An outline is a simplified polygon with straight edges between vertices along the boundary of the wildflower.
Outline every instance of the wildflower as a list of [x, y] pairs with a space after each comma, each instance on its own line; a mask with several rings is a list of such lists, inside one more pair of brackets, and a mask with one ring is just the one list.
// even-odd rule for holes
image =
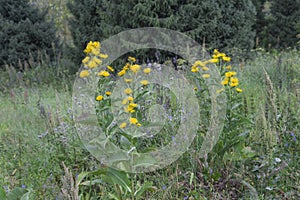
[[140, 70], [141, 66], [140, 68], [140, 65], [134, 64], [136, 65], [132, 65], [130, 66], [130, 70], [134, 72], [135, 73]]
[[127, 64], [123, 67], [123, 70], [127, 71], [130, 67], [131, 65], [129, 63], [125, 63]]
[[142, 71], [146, 74], [149, 74], [151, 72], [151, 68], [146, 68]]
[[126, 72], [126, 70], [122, 69], [124, 70], [121, 70], [118, 74], [118, 76], [123, 76]]
[[227, 77], [225, 77], [223, 81], [220, 83], [223, 85], [228, 85], [229, 81], [229, 78]]
[[203, 74], [203, 76], [201, 77], [205, 78], [209, 78], [210, 76], [210, 74]]
[[209, 70], [209, 68], [205, 66], [201, 68], [203, 69], [201, 70], [205, 71]]
[[193, 65], [191, 71], [191, 72], [195, 73], [199, 71], [199, 68], [197, 66]]
[[114, 70], [111, 66], [107, 66], [107, 69], [112, 72], [114, 72]]
[[139, 104], [131, 103], [125, 108], [126, 113], [127, 112], [128, 112], [132, 113], [136, 111], [134, 110], [138, 105]]
[[230, 86], [233, 87], [238, 86], [239, 82], [238, 78], [234, 77], [233, 77], [229, 80], [231, 81]]
[[228, 79], [229, 78], [236, 75], [236, 72], [234, 71], [228, 71], [230, 72], [226, 72], [225, 75]]
[[199, 89], [196, 87], [194, 87], [194, 91], [197, 91]]
[[236, 88], [236, 91], [239, 93], [243, 92], [243, 90], [239, 88]]
[[97, 68], [97, 63], [93, 60], [91, 60], [88, 64], [87, 66], [91, 69], [95, 68], [96, 66]]
[[123, 78], [125, 79], [123, 80], [127, 83], [133, 82], [132, 81], [132, 79]]
[[135, 124], [138, 126], [141, 126], [141, 124], [139, 123]]
[[131, 118], [129, 120], [131, 125], [132, 124], [137, 124], [138, 122], [139, 121], [135, 118]]
[[194, 63], [194, 66], [198, 66], [205, 67], [205, 65], [202, 61], [198, 60]]
[[127, 88], [124, 90], [125, 94], [132, 94], [132, 89], [128, 88]]
[[124, 122], [118, 127], [123, 128], [124, 128], [128, 125], [126, 124], [128, 123]]
[[220, 52], [219, 53], [218, 49], [214, 49], [213, 53], [215, 54], [219, 54]]
[[130, 95], [127, 99], [129, 100], [127, 101], [133, 101], [135, 99], [131, 96]]
[[98, 76], [102, 76], [106, 77], [110, 76], [110, 73], [104, 70], [100, 71], [98, 74]]
[[231, 58], [226, 56], [223, 56], [222, 59], [226, 62], [230, 62]]
[[109, 91], [108, 90], [105, 94], [108, 96], [110, 96], [112, 93]]
[[227, 66], [226, 67], [227, 70], [231, 70], [232, 66], [231, 68], [231, 65]]
[[109, 58], [108, 57], [108, 55], [106, 54], [99, 54], [99, 57], [103, 59]]
[[82, 70], [79, 75], [82, 79], [83, 78], [89, 76], [89, 71], [87, 70]]
[[99, 101], [103, 100], [104, 97], [102, 95], [98, 95], [96, 98], [97, 101]]
[[90, 57], [89, 56], [85, 57], [82, 61], [82, 63], [86, 64], [90, 59]]
[[100, 49], [98, 49], [92, 48], [91, 53], [96, 56], [99, 56], [100, 54]]
[[124, 99], [122, 102], [123, 106], [124, 105], [128, 103], [128, 99]]
[[215, 63], [219, 62], [219, 60], [215, 58], [216, 59], [211, 59], [207, 61], [210, 63]]
[[149, 84], [150, 83], [146, 80], [142, 80], [140, 83], [145, 86]]
[[128, 59], [129, 62], [134, 62], [135, 63], [136, 62], [136, 58], [129, 56]]

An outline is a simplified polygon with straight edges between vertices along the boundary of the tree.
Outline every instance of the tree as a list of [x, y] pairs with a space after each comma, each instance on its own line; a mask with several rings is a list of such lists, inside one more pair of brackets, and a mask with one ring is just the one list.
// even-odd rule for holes
[[28, 3], [28, 1], [24, 0], [14, 1], [16, 0], [0, 0], [0, 41], [1, 45], [0, 52], [0, 67], [5, 64], [9, 64], [18, 67], [18, 63], [21, 62], [21, 63], [26, 62], [32, 57], [33, 59], [37, 60], [40, 52], [44, 52], [51, 58], [53, 58], [55, 54], [53, 46], [56, 47], [57, 41], [58, 41], [55, 35], [55, 29], [52, 23], [46, 21], [45, 18], [46, 12], [42, 12]]
[[[255, 33], [254, 29], [255, 15], [255, 7], [250, 0], [168, 0], [164, 1], [154, 0], [130, 0], [126, 1], [118, 0], [91, 0], [85, 1], [76, 0], [68, 4], [70, 10], [74, 17], [71, 24], [71, 30], [73, 37], [75, 47], [82, 51], [86, 43], [90, 40], [100, 40], [111, 36], [124, 30], [142, 27], [161, 27], [176, 30], [187, 34], [201, 44], [205, 42], [206, 46], [211, 49], [216, 48], [223, 49], [235, 47], [243, 49], [251, 49], [254, 44], [254, 39]], [[84, 56], [74, 49], [78, 58], [77, 63]]]
[[292, 47], [296, 46], [297, 42], [297, 34], [300, 34], [297, 31], [297, 26], [300, 22], [300, 0], [273, 0], [271, 3], [271, 11], [272, 17], [270, 21], [271, 25], [269, 31], [269, 42], [272, 47], [281, 48]]

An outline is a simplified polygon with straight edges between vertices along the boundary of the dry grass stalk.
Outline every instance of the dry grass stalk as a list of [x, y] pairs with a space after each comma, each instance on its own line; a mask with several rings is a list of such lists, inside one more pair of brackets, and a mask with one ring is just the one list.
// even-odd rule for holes
[[65, 166], [64, 162], [62, 162], [63, 168], [64, 166], [65, 175], [61, 177], [62, 185], [61, 191], [63, 198], [63, 199], [70, 200], [80, 200], [80, 198], [78, 194], [79, 192], [79, 190], [75, 180], [74, 179], [71, 171]]

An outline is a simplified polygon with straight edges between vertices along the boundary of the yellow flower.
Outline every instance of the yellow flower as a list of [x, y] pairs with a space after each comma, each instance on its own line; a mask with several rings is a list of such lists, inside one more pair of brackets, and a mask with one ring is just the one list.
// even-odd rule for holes
[[95, 55], [95, 56], [99, 56], [100, 54], [100, 49], [92, 48], [91, 53]]
[[231, 58], [226, 56], [223, 56], [222, 59], [226, 62], [230, 62]]
[[124, 99], [122, 102], [123, 106], [124, 105], [128, 103], [128, 99]]
[[128, 97], [122, 101], [123, 106], [124, 105], [128, 103], [128, 101], [131, 102], [135, 99], [131, 96], [130, 96]]
[[126, 70], [122, 69], [124, 70], [121, 70], [119, 73], [118, 71], [118, 76], [123, 76], [126, 72]]
[[137, 124], [138, 122], [139, 121], [135, 118], [131, 118], [129, 120], [131, 125], [132, 124]]
[[231, 81], [230, 86], [233, 87], [238, 86], [239, 82], [238, 78], [234, 77], [233, 77], [229, 80]]
[[236, 88], [236, 91], [239, 93], [243, 92], [243, 90], [239, 88]]
[[151, 68], [146, 68], [142, 71], [146, 74], [149, 74], [151, 72]]
[[221, 84], [224, 85], [228, 85], [229, 81], [229, 78], [227, 77], [225, 77]]
[[201, 70], [205, 71], [209, 70], [209, 68], [205, 66], [201, 68], [203, 69]]
[[88, 57], [87, 55], [82, 61], [82, 63], [86, 64], [90, 59], [89, 55]]
[[209, 78], [210, 76], [210, 74], [203, 74], [203, 76], [201, 77], [205, 78]]
[[136, 58], [129, 56], [128, 59], [129, 62], [136, 62]]
[[132, 79], [123, 78], [125, 79], [123, 80], [127, 83], [133, 82], [132, 81]]
[[114, 72], [114, 70], [111, 66], [107, 66], [107, 69], [112, 72]]
[[199, 68], [197, 67], [192, 66], [191, 72], [195, 73], [199, 71]]
[[97, 68], [97, 63], [93, 60], [92, 60], [88, 63], [88, 67], [91, 69], [95, 68], [96, 66]]
[[100, 48], [100, 42], [94, 41], [96, 42], [92, 42], [92, 46], [95, 48]]
[[228, 79], [229, 78], [236, 75], [236, 72], [234, 71], [228, 71], [230, 72], [226, 72], [225, 75]]
[[127, 99], [129, 100], [127, 101], [131, 101], [131, 102], [135, 99], [131, 96], [130, 95]]
[[142, 80], [140, 83], [145, 86], [149, 84], [150, 83], [146, 80]]
[[108, 96], [110, 96], [112, 93], [109, 91], [108, 90], [105, 94]]
[[128, 125], [126, 124], [128, 123], [124, 122], [118, 127], [123, 128], [124, 128]]
[[232, 67], [229, 65], [230, 66], [226, 66], [226, 68], [227, 70], [231, 70]]
[[134, 107], [128, 105], [128, 106], [124, 108], [125, 112], [130, 113], [134, 113], [135, 112]]
[[134, 72], [135, 73], [139, 71], [141, 67], [139, 66], [141, 65], [134, 64], [136, 65], [131, 65], [130, 68], [130, 70]]
[[104, 59], [108, 58], [108, 55], [106, 54], [101, 54], [100, 52], [99, 57]]
[[126, 113], [127, 112], [128, 112], [132, 113], [136, 111], [134, 110], [138, 105], [139, 104], [131, 103], [125, 108]]
[[141, 124], [139, 123], [135, 124], [138, 126], [141, 126]]
[[131, 65], [128, 63], [127, 62], [123, 68], [123, 70], [127, 71], [130, 67]]
[[219, 53], [218, 49], [214, 49], [213, 53], [215, 54], [219, 54], [220, 52]]
[[194, 66], [199, 66], [204, 67], [205, 65], [202, 61], [198, 60], [194, 63]]
[[96, 100], [99, 101], [103, 100], [104, 97], [101, 95], [100, 95], [96, 97]]
[[82, 70], [79, 75], [82, 79], [83, 78], [89, 76], [89, 74], [90, 74], [88, 70]]
[[102, 63], [102, 62], [99, 58], [95, 57], [93, 59], [94, 63], [95, 62], [99, 65], [103, 64]]
[[216, 63], [220, 61], [217, 59], [211, 59], [207, 61], [210, 63]]
[[196, 87], [194, 87], [194, 91], [197, 91], [199, 89]]
[[221, 53], [220, 52], [219, 57], [226, 57], [226, 54], [225, 53]]
[[110, 73], [104, 70], [100, 71], [98, 74], [98, 76], [102, 76], [106, 77], [110, 76]]
[[128, 88], [127, 88], [124, 90], [125, 94], [132, 94], [132, 89]]

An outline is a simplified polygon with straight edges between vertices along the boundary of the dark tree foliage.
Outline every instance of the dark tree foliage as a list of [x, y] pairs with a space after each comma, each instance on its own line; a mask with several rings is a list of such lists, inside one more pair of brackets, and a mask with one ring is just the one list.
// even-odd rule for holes
[[0, 51], [0, 68], [7, 64], [17, 67], [19, 62], [23, 63], [27, 61], [32, 57], [36, 61], [38, 58], [38, 52], [42, 52], [47, 54], [50, 58], [54, 57], [55, 51], [54, 53], [53, 45], [55, 46], [58, 41], [55, 35], [55, 29], [53, 24], [45, 20], [46, 12], [41, 12], [36, 8], [29, 4], [27, 0], [21, 0], [17, 1], [13, 0], [0, 0], [0, 42], [1, 46]]
[[297, 26], [299, 26], [300, 20], [300, 0], [273, 0], [271, 3], [271, 10], [272, 18], [270, 19], [269, 38], [269, 42], [273, 48], [274, 47], [278, 48], [295, 47], [297, 44], [297, 34], [300, 34], [297, 30]]
[[255, 7], [250, 0], [167, 0], [163, 1], [155, 0], [90, 0], [84, 1], [78, 0], [74, 0], [73, 3], [69, 3], [68, 6], [74, 17], [70, 24], [75, 46], [73, 52], [78, 64], [83, 57], [82, 50], [89, 40], [102, 40], [107, 38], [124, 30], [142, 27], [161, 27], [179, 31], [188, 35], [201, 44], [205, 43], [206, 47], [210, 49], [216, 48], [225, 49], [234, 47], [242, 49], [251, 49], [254, 44], [254, 39], [255, 33], [254, 29], [255, 17]]

